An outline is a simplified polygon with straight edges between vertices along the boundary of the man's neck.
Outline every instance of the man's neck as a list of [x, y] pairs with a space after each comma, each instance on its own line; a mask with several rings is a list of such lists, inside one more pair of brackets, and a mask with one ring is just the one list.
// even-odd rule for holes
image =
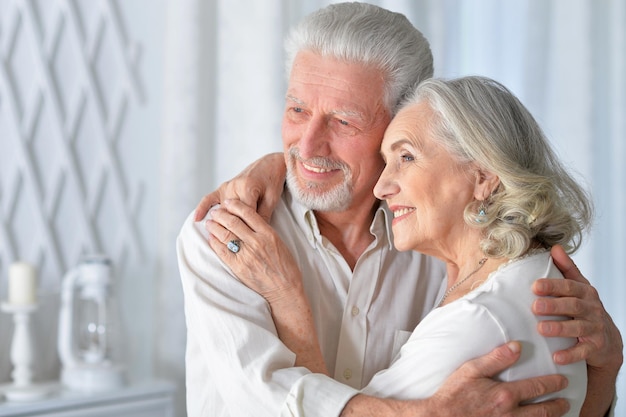
[[315, 212], [316, 217], [320, 233], [330, 241], [342, 255], [352, 270], [354, 270], [357, 261], [374, 238], [370, 231], [370, 227], [379, 204], [377, 200], [370, 210], [363, 210], [362, 206], [358, 208], [353, 208], [340, 212]]

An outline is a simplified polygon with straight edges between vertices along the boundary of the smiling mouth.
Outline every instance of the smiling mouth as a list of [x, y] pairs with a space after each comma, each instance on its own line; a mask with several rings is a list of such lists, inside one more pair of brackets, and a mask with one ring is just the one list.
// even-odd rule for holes
[[407, 214], [411, 212], [415, 211], [415, 208], [401, 208], [403, 209], [394, 210], [393, 212], [393, 216], [394, 218], [398, 218]]
[[303, 162], [302, 161], [302, 166], [308, 171], [310, 171], [316, 173], [327, 173], [333, 171], [332, 169], [328, 169], [320, 167], [309, 165]]

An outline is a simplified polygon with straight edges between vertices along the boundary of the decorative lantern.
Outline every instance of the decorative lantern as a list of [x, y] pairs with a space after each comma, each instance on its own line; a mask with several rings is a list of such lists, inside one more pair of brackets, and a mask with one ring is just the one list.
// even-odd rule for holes
[[112, 282], [112, 268], [109, 258], [97, 255], [85, 258], [79, 265], [68, 272], [63, 279], [59, 320], [58, 349], [62, 365], [61, 380], [64, 386], [71, 390], [87, 392], [101, 391], [121, 387], [124, 382], [123, 370], [119, 362], [121, 337], [118, 317]]

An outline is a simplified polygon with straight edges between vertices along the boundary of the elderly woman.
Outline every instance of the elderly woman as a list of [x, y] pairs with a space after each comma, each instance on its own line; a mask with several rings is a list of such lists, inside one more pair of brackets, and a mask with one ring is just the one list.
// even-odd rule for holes
[[[512, 93], [495, 81], [480, 77], [467, 77], [449, 81], [429, 80], [419, 85], [386, 130], [381, 150], [386, 166], [374, 190], [377, 197], [386, 201], [394, 218], [392, 224], [394, 246], [400, 250], [414, 250], [442, 259], [447, 265], [447, 288], [443, 289], [438, 305], [415, 329], [390, 368], [377, 374], [362, 393], [404, 399], [430, 397], [452, 372], [468, 360], [484, 354], [504, 343], [515, 340], [522, 343], [522, 360], [499, 376], [503, 380], [517, 380], [533, 376], [556, 373], [568, 376], [569, 386], [554, 396], [568, 398], [571, 407], [568, 416], [578, 416], [586, 394], [586, 363], [580, 362], [565, 366], [555, 365], [552, 353], [574, 345], [575, 339], [541, 337], [536, 330], [538, 319], [530, 311], [535, 296], [530, 289], [534, 279], [541, 276], [561, 276], [550, 257], [550, 247], [561, 244], [569, 253], [576, 250], [591, 219], [591, 207], [588, 197], [561, 165], [533, 117]], [[255, 250], [222, 258], [246, 285], [263, 295], [270, 304], [279, 334], [286, 344], [302, 358], [299, 363], [321, 373], [325, 371], [318, 348], [298, 336], [315, 333], [308, 315], [308, 303], [299, 290], [301, 276], [287, 249], [279, 242], [274, 258], [255, 259]], [[252, 247], [274, 233], [257, 216], [233, 201], [217, 212], [208, 227], [219, 234], [227, 224], [234, 235], [245, 236], [246, 245]], [[232, 215], [240, 216], [253, 232], [241, 222], [232, 222]], [[260, 270], [257, 265], [271, 265]]]

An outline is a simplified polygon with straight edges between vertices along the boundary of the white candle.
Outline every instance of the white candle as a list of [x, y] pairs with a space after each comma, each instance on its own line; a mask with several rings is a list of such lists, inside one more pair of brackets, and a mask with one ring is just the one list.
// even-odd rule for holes
[[23, 262], [17, 262], [10, 265], [9, 270], [9, 288], [8, 303], [14, 305], [31, 305], [36, 303], [36, 290], [37, 284], [35, 268], [30, 264]]

